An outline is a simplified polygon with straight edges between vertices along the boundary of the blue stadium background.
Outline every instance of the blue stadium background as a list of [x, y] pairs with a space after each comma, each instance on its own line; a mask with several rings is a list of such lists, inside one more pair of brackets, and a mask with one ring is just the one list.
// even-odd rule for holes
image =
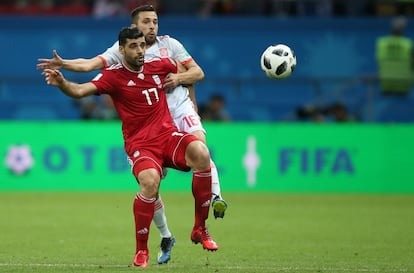
[[[203, 69], [206, 76], [204, 80], [196, 85], [198, 103], [205, 103], [212, 93], [220, 93], [226, 98], [226, 106], [234, 121], [296, 121], [295, 110], [302, 105], [327, 105], [338, 101], [344, 103], [352, 113], [365, 122], [414, 122], [414, 96], [412, 92], [407, 98], [385, 98], [380, 95], [376, 78], [376, 68], [374, 47], [376, 38], [389, 33], [390, 18], [383, 17], [355, 18], [317, 18], [313, 17], [295, 18], [253, 17], [214, 17], [208, 18], [161, 16], [159, 35], [169, 34], [181, 41]], [[102, 52], [115, 41], [121, 27], [129, 25], [129, 18], [96, 19], [87, 17], [45, 17], [1, 16], [0, 21], [0, 50], [3, 54], [0, 70], [0, 119], [45, 119], [79, 119], [79, 110], [72, 100], [45, 84], [40, 71], [36, 70], [37, 57], [51, 57], [54, 48], [65, 58], [92, 57]], [[293, 48], [297, 56], [297, 68], [292, 77], [281, 81], [266, 78], [260, 68], [260, 55], [267, 45], [284, 42]], [[66, 73], [67, 78], [76, 81], [87, 81], [97, 73]], [[408, 28], [408, 36], [414, 39], [414, 28]], [[409, 27], [414, 22], [409, 20]]]

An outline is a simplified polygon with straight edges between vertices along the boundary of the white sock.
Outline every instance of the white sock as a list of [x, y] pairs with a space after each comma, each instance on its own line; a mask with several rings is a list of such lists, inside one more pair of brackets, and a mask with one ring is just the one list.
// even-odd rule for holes
[[217, 169], [214, 162], [211, 159], [210, 164], [211, 168], [212, 186], [212, 194], [215, 195], [222, 197], [221, 196], [221, 192], [219, 179]]
[[156, 226], [159, 230], [162, 238], [168, 238], [172, 236], [172, 235], [168, 227], [164, 206], [160, 195], [158, 197], [155, 202], [154, 214], [153, 221]]

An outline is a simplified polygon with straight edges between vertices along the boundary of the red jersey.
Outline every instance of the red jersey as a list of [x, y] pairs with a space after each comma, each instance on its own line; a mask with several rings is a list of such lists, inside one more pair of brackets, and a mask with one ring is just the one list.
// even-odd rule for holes
[[122, 122], [122, 130], [125, 143], [125, 149], [128, 154], [132, 153], [136, 147], [156, 147], [160, 145], [167, 135], [177, 131], [170, 114], [163, 86], [166, 75], [170, 73], [177, 73], [177, 66], [169, 59], [157, 59], [146, 60], [141, 71], [131, 71], [122, 64], [115, 64], [104, 70], [91, 81], [98, 89], [99, 94], [109, 94], [113, 100], [116, 109]]

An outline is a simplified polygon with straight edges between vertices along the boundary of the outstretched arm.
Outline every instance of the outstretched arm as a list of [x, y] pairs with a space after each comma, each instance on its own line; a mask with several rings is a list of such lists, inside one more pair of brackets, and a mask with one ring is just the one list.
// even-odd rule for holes
[[39, 58], [38, 60], [37, 69], [58, 69], [62, 68], [69, 71], [82, 72], [88, 72], [96, 70], [104, 69], [104, 64], [102, 60], [98, 56], [88, 59], [83, 58], [71, 59], [64, 59], [59, 56], [56, 50], [53, 50], [53, 59]]
[[71, 82], [65, 79], [63, 75], [59, 70], [53, 69], [45, 69], [41, 74], [45, 76], [45, 80], [47, 84], [57, 87], [66, 95], [73, 98], [80, 98], [92, 95], [97, 93], [97, 88], [94, 84], [89, 82], [81, 84]]

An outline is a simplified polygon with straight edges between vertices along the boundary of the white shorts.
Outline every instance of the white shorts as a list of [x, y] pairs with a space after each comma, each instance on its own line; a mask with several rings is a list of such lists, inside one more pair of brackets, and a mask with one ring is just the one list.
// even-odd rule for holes
[[195, 110], [192, 102], [188, 95], [188, 89], [184, 88], [187, 92], [184, 97], [181, 92], [184, 90], [175, 90], [171, 93], [167, 94], [167, 98], [170, 111], [172, 117], [175, 124], [180, 131], [184, 131], [190, 133], [197, 131], [203, 131], [205, 134], [205, 130], [203, 127], [199, 116]]

